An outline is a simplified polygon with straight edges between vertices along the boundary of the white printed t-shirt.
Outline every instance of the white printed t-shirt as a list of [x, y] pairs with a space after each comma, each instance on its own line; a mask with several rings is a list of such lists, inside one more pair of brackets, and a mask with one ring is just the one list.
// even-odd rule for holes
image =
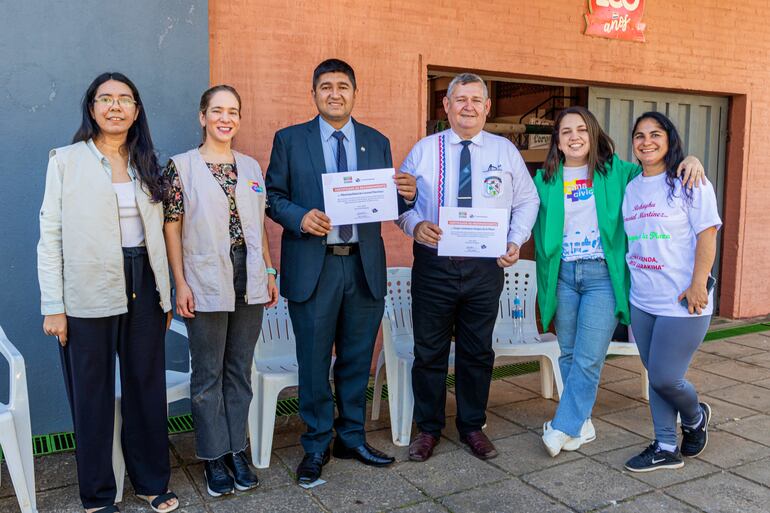
[[565, 210], [562, 252], [562, 261], [572, 261], [590, 259], [604, 259], [599, 229], [592, 181], [588, 177], [588, 165], [577, 167], [563, 167], [564, 206]]
[[[710, 182], [692, 189], [692, 204], [688, 202], [682, 191], [681, 181], [676, 179], [674, 193], [671, 199], [665, 173], [649, 177], [639, 175], [627, 185], [622, 208], [625, 230], [628, 240], [628, 251], [626, 258], [631, 277], [630, 303], [649, 314], [676, 317], [690, 317], [688, 309], [679, 303], [678, 296], [690, 286], [694, 267], [697, 235], [704, 230], [713, 226], [719, 229], [722, 223], [718, 213], [715, 192]], [[709, 302], [700, 315], [711, 315], [713, 311], [713, 289], [709, 294]]]

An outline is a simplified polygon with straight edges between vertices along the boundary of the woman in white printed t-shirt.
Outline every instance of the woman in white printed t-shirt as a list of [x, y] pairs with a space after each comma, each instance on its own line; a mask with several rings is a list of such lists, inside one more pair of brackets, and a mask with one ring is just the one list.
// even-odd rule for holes
[[[695, 457], [704, 450], [708, 441], [707, 428], [711, 413], [709, 405], [699, 401], [694, 386], [684, 378], [690, 362], [706, 334], [713, 309], [713, 280], [709, 275], [716, 253], [716, 234], [721, 225], [714, 189], [710, 183], [695, 189], [683, 187], [674, 172], [683, 158], [682, 143], [675, 127], [668, 118], [658, 112], [648, 112], [637, 118], [632, 133], [634, 152], [643, 169], [643, 173], [628, 184], [623, 203], [624, 224], [629, 246], [626, 258], [631, 274], [631, 324], [642, 361], [649, 373], [650, 387], [650, 405], [656, 440], [640, 454], [630, 459], [624, 466], [630, 471], [645, 472], [665, 468], [681, 468], [684, 464], [682, 456]], [[676, 420], [681, 415], [683, 437], [681, 447], [677, 447]]]

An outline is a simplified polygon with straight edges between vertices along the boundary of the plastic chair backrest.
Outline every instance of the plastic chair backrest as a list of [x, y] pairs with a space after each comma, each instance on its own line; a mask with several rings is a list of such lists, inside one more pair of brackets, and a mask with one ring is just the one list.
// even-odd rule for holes
[[25, 366], [23, 356], [10, 341], [0, 326], [0, 354], [8, 361], [9, 369], [9, 401], [7, 405], [8, 409], [13, 410], [19, 407], [27, 405], [28, 398]]
[[259, 360], [281, 358], [296, 358], [296, 341], [288, 309], [288, 302], [284, 297], [279, 297], [279, 301], [274, 307], [264, 310], [261, 333], [255, 349], [255, 358]]
[[518, 262], [504, 271], [504, 283], [499, 302], [497, 324], [512, 324], [512, 312], [514, 304], [514, 298], [518, 293], [524, 312], [524, 332], [528, 335], [537, 335], [536, 312], [537, 284], [536, 277], [536, 266], [533, 260], [519, 260]]
[[413, 329], [412, 324], [411, 276], [411, 268], [403, 267], [391, 267], [387, 269], [387, 292], [385, 300], [385, 316], [390, 322], [390, 328], [392, 336], [397, 337], [404, 334], [411, 334]]

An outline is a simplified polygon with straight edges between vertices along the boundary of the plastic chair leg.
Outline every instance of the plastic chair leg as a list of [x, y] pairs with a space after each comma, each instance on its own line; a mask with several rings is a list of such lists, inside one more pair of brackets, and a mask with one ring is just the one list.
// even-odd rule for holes
[[554, 376], [553, 365], [550, 359], [545, 355], [539, 355], [540, 374], [541, 396], [546, 399], [551, 399], [553, 396], [553, 386]]
[[380, 416], [381, 404], [381, 398], [385, 373], [384, 364], [378, 363], [377, 369], [375, 375], [373, 395], [371, 416], [371, 420], [378, 420]]
[[257, 377], [254, 381], [254, 399], [249, 410], [249, 432], [251, 443], [252, 462], [256, 468], [269, 468], [276, 415], [277, 399], [281, 388], [277, 389], [265, 383], [261, 377]]
[[112, 460], [113, 470], [116, 486], [116, 495], [115, 502], [118, 503], [122, 501], [123, 495], [125, 475], [125, 462], [122, 451], [121, 434], [122, 424], [121, 405], [119, 400], [115, 401], [114, 425], [112, 451]]
[[641, 375], [641, 397], [647, 401], [649, 401], [649, 381], [647, 369], [642, 368]]
[[559, 355], [559, 351], [558, 350], [545, 356], [550, 364], [551, 369], [556, 386], [559, 401], [561, 399], [563, 392], [564, 386], [559, 365], [558, 361]]
[[12, 482], [14, 489], [21, 511], [24, 513], [36, 512], [34, 497], [34, 488], [30, 489], [28, 485], [29, 481], [25, 473], [25, 466], [23, 461], [21, 448], [15, 434], [15, 430], [9, 430], [0, 437], [0, 442]]
[[398, 417], [391, 420], [391, 427], [397, 427], [397, 431], [393, 433], [394, 444], [398, 446], [408, 446], [410, 441], [413, 417], [414, 405], [414, 397], [412, 389], [411, 370], [411, 365], [407, 365], [404, 361], [404, 364], [399, 365], [399, 384], [397, 390], [391, 391], [389, 386], [389, 398], [391, 394], [398, 400]]

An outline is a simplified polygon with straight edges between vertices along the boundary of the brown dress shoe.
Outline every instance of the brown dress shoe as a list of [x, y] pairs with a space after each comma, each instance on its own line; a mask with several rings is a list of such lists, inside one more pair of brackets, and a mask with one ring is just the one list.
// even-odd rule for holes
[[410, 444], [409, 449], [409, 459], [413, 461], [423, 462], [430, 458], [436, 445], [438, 445], [440, 439], [426, 432], [420, 432]]
[[496, 457], [498, 453], [494, 446], [487, 436], [480, 430], [471, 432], [461, 437], [460, 441], [468, 445], [472, 453], [478, 458], [484, 460], [490, 459]]

